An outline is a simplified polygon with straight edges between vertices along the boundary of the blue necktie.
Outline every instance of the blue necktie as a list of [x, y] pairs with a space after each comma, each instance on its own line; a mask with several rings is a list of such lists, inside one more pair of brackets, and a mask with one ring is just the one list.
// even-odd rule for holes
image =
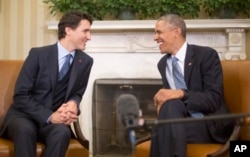
[[184, 80], [184, 76], [182, 75], [181, 70], [177, 62], [178, 62], [178, 59], [175, 57], [173, 57], [172, 60], [172, 64], [173, 70], [172, 68], [173, 72], [172, 70], [173, 74], [173, 79], [177, 90], [178, 89], [187, 89], [186, 84]]
[[[178, 59], [175, 57], [172, 58], [173, 74], [173, 79], [177, 90], [178, 89], [187, 89], [187, 88], [186, 84], [184, 80], [184, 76], [182, 75], [181, 70], [177, 62], [178, 62]], [[195, 118], [202, 118], [204, 115], [200, 112], [198, 112], [188, 111], [191, 116]]]
[[70, 67], [70, 60], [72, 56], [73, 55], [69, 54], [65, 56], [65, 60], [63, 65], [59, 73], [59, 80], [60, 80], [65, 76], [68, 71]]

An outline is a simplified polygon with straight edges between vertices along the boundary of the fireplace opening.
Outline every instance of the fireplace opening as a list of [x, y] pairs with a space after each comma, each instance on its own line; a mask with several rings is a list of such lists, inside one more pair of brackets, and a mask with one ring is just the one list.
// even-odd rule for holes
[[[140, 108], [143, 114], [141, 118], [150, 119], [156, 119], [156, 110], [153, 104], [153, 97], [158, 90], [162, 87], [162, 81], [159, 79], [97, 79], [94, 84], [93, 103], [92, 115], [93, 123], [93, 153], [94, 157], [131, 157], [131, 147], [129, 139], [127, 135], [127, 131], [125, 127], [117, 118], [116, 111], [116, 101], [117, 97], [121, 94], [129, 93], [134, 95], [138, 98]], [[136, 129], [136, 138], [140, 138], [145, 136], [151, 133], [147, 130], [143, 129]]]

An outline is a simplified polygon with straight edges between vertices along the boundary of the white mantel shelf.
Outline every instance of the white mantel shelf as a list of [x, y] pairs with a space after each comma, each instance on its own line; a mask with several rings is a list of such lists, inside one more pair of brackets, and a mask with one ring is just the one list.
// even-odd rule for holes
[[[153, 30], [155, 26], [156, 20], [118, 20], [120, 21], [113, 20], [107, 21], [103, 20], [105, 21], [94, 21], [92, 26], [91, 29], [93, 31], [107, 31], [132, 30]], [[250, 29], [250, 19], [194, 19], [190, 20], [185, 20], [187, 27], [187, 29], [218, 29], [237, 28]], [[57, 28], [58, 21], [50, 21], [48, 22], [47, 23], [48, 29], [52, 30], [56, 30]]]

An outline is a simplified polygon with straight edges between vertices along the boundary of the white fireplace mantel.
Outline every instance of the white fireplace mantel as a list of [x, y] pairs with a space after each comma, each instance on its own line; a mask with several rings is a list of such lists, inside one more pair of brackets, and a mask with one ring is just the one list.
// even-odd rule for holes
[[[156, 20], [112, 20], [108, 21], [94, 21], [92, 27], [91, 26], [92, 38], [88, 45], [85, 51], [92, 52], [155, 52], [159, 52], [157, 44], [153, 41], [154, 29]], [[185, 20], [187, 27], [187, 41], [191, 44], [195, 44], [212, 47], [217, 50], [222, 60], [237, 60], [246, 58], [246, 33], [250, 28], [250, 19], [194, 19], [190, 20]], [[57, 30], [58, 21], [48, 21], [47, 24], [49, 30]]]

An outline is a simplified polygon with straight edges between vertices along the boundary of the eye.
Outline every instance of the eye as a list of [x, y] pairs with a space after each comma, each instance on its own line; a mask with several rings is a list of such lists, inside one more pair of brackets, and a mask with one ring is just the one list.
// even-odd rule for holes
[[157, 35], [163, 34], [162, 33], [162, 32], [158, 30], [154, 33]]
[[82, 30], [82, 32], [86, 33], [90, 32], [90, 29], [86, 29]]

